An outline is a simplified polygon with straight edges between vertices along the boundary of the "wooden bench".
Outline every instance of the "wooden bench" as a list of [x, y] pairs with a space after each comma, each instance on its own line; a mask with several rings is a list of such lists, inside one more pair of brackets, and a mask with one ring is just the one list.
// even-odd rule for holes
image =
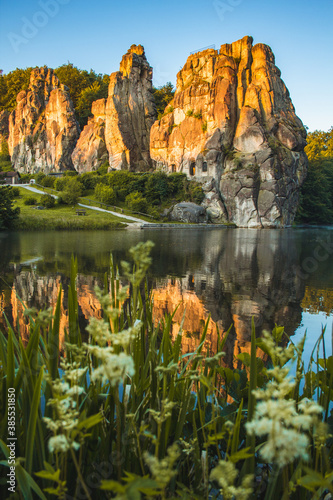
[[79, 210], [76, 210], [76, 215], [81, 216], [81, 215], [84, 216], [86, 215], [86, 210], [81, 209], [77, 209]]

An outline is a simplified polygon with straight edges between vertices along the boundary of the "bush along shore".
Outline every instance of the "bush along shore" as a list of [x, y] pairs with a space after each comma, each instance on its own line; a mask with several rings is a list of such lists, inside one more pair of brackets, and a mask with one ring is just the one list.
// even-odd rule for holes
[[[14, 481], [12, 498], [105, 499], [162, 499], [171, 498], [194, 499], [328, 499], [333, 492], [332, 447], [330, 410], [332, 398], [333, 357], [319, 354], [324, 332], [318, 339], [316, 356], [306, 370], [302, 361], [303, 341], [297, 346], [280, 347], [280, 342], [287, 344], [282, 326], [258, 339], [252, 324], [251, 353], [238, 355], [244, 368], [232, 370], [223, 365], [223, 350], [228, 332], [219, 337], [216, 355], [203, 349], [209, 319], [206, 324], [196, 351], [183, 356], [181, 351], [182, 333], [181, 328], [175, 340], [171, 340], [172, 314], [156, 325], [152, 313], [152, 300], [145, 279], [150, 260], [151, 242], [137, 244], [131, 251], [133, 263], [122, 262], [122, 273], [129, 286], [121, 286], [118, 272], [111, 262], [109, 278], [105, 277], [104, 290], [95, 289], [103, 310], [103, 319], [91, 318], [86, 332], [80, 332], [76, 284], [77, 264], [73, 257], [68, 295], [69, 326], [63, 333], [60, 329], [61, 289], [55, 310], [24, 310], [30, 326], [30, 337], [24, 346], [19, 333], [8, 322], [8, 331], [0, 335], [1, 433], [1, 476]], [[1, 498], [9, 498], [9, 483], [1, 482]], [[270, 358], [267, 366], [257, 355], [258, 347]], [[287, 361], [296, 362], [296, 377], [291, 377]], [[59, 347], [59, 341], [64, 335], [65, 341]], [[17, 440], [10, 441], [13, 431]]]

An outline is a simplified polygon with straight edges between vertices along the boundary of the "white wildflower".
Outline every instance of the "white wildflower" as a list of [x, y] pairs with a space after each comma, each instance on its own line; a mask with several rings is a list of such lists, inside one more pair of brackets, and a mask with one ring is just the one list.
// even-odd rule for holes
[[308, 453], [309, 439], [305, 431], [309, 431], [313, 425], [318, 423], [322, 409], [317, 403], [305, 399], [300, 402], [297, 410], [295, 401], [291, 399], [286, 399], [295, 386], [295, 381], [289, 377], [289, 369], [280, 367], [288, 360], [292, 358], [294, 347], [284, 350], [276, 345], [272, 338], [265, 334], [264, 342], [275, 364], [274, 368], [267, 372], [271, 379], [264, 388], [252, 392], [258, 400], [252, 421], [246, 424], [247, 433], [261, 437], [267, 435], [267, 441], [260, 449], [260, 456], [267, 462], [274, 462], [281, 468], [299, 458], [307, 461], [309, 457]]
[[173, 470], [174, 465], [180, 455], [180, 451], [178, 445], [174, 443], [174, 444], [169, 447], [167, 451], [167, 456], [160, 460], [146, 452], [145, 451], [143, 455], [145, 461], [149, 468], [153, 477], [157, 483], [159, 483], [161, 487], [165, 488], [169, 483], [173, 477], [177, 475], [177, 470]]
[[149, 409], [149, 411], [152, 416], [157, 423], [160, 424], [167, 420], [172, 414], [172, 410], [176, 405], [176, 403], [170, 401], [166, 398], [165, 400], [162, 400], [162, 408], [160, 412], [152, 409]]
[[230, 500], [234, 499], [241, 500], [247, 500], [251, 495], [253, 491], [252, 485], [253, 479], [253, 475], [246, 475], [243, 479], [241, 484], [239, 487], [235, 487], [234, 484], [238, 476], [238, 472], [235, 466], [232, 462], [224, 461], [220, 460], [218, 464], [212, 471], [210, 475], [210, 479], [217, 481], [221, 488], [221, 492], [224, 500]]
[[79, 449], [80, 446], [78, 442], [73, 441], [69, 441], [65, 435], [61, 434], [56, 436], [51, 437], [48, 443], [48, 447], [50, 452], [61, 452], [65, 453], [66, 452], [71, 448], [75, 449], [75, 450]]
[[86, 329], [97, 343], [98, 345], [103, 346], [111, 340], [111, 332], [109, 324], [106, 321], [91, 317], [89, 321], [89, 324]]
[[112, 387], [119, 383], [122, 382], [126, 375], [131, 376], [135, 374], [134, 363], [133, 358], [125, 353], [115, 354], [111, 352], [103, 353], [102, 363], [99, 367], [94, 370], [91, 377], [92, 381], [101, 380], [104, 382], [109, 381]]

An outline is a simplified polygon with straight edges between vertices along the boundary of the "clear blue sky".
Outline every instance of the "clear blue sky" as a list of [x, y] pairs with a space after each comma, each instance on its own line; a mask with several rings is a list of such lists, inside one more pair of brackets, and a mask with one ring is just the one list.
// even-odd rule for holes
[[6, 73], [16, 68], [46, 65], [54, 68], [69, 61], [81, 69], [93, 69], [98, 73], [111, 73], [118, 70], [121, 57], [133, 43], [144, 45], [148, 60], [154, 69], [154, 84], [158, 86], [170, 81], [175, 84], [177, 72], [185, 63], [190, 52], [212, 44], [217, 48], [224, 43], [230, 43], [246, 35], [253, 35], [255, 43], [262, 42], [271, 46], [276, 56], [276, 63], [289, 90], [298, 115], [310, 130], [320, 129], [327, 130], [333, 125], [333, 66], [332, 62], [333, 36], [333, 0], [171, 0], [159, 2], [143, 0], [139, 1], [127, 0], [0, 0], [0, 67]]

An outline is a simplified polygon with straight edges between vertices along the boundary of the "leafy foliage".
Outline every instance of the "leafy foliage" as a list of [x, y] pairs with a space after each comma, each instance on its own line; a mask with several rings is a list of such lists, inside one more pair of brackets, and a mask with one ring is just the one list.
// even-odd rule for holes
[[30, 67], [25, 69], [17, 69], [7, 74], [0, 74], [0, 111], [5, 110], [12, 111], [16, 106], [16, 97], [19, 92], [28, 88], [30, 79], [30, 75], [33, 68]]
[[56, 202], [55, 198], [49, 194], [45, 194], [41, 196], [40, 203], [43, 206], [48, 209], [54, 207]]
[[116, 196], [114, 191], [112, 187], [102, 184], [97, 184], [95, 188], [95, 195], [98, 200], [99, 201], [108, 205], [113, 205], [116, 201]]
[[69, 177], [66, 180], [65, 186], [63, 191], [62, 192], [62, 199], [65, 204], [69, 205], [73, 205], [73, 206], [77, 204], [81, 195], [82, 195], [82, 184], [78, 181], [76, 177]]
[[2, 185], [0, 188], [0, 230], [8, 229], [12, 229], [14, 227], [15, 223], [19, 216], [20, 209], [18, 207], [14, 208], [13, 205], [13, 201], [14, 195], [12, 187], [6, 185], [6, 186]]
[[165, 109], [172, 100], [174, 96], [175, 92], [174, 88], [171, 82], [167, 82], [166, 84], [162, 86], [157, 88], [153, 88], [153, 93], [155, 100], [156, 107], [158, 115], [158, 119], [159, 119], [163, 116]]
[[307, 143], [305, 150], [309, 159], [309, 167], [307, 177], [301, 189], [300, 202], [297, 215], [297, 222], [313, 224], [333, 224], [333, 127], [327, 132], [317, 131], [308, 134]]
[[136, 191], [131, 193], [126, 197], [125, 203], [126, 202], [127, 207], [134, 212], [136, 212], [147, 213], [148, 209], [148, 205], [147, 200], [143, 197], [141, 193], [140, 193]]
[[81, 127], [82, 128], [87, 122], [88, 117], [91, 116], [91, 105], [94, 100], [107, 97], [108, 92], [109, 76], [107, 75], [96, 74], [92, 69], [89, 71], [79, 69], [71, 63], [67, 63], [56, 69], [55, 72], [61, 83], [67, 86], [76, 112], [78, 121]]

